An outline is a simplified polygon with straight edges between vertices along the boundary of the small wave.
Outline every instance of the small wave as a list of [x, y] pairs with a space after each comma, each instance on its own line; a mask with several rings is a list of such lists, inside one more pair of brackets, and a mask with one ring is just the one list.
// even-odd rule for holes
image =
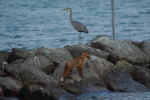
[[67, 41], [67, 39], [65, 38], [61, 38], [60, 41], [61, 42]]
[[30, 6], [31, 5], [22, 4], [19, 6], [26, 7]]
[[129, 22], [132, 24], [139, 24], [136, 22]]
[[0, 15], [0, 17], [3, 17], [3, 15]]
[[23, 38], [25, 36], [23, 35], [17, 35], [12, 38]]
[[23, 46], [25, 44], [16, 44], [19, 46]]
[[150, 14], [150, 11], [146, 12], [139, 12], [139, 14]]

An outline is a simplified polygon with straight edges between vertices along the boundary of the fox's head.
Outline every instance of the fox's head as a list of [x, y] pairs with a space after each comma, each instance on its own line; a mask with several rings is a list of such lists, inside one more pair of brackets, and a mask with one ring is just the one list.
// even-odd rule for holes
[[90, 57], [87, 53], [82, 53], [83, 56], [88, 59], [92, 59]]

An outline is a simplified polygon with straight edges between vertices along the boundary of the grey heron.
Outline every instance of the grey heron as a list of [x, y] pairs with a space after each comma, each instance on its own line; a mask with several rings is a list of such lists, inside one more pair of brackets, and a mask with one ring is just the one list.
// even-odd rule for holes
[[77, 21], [73, 21], [72, 16], [72, 12], [71, 8], [67, 8], [60, 11], [66, 11], [66, 10], [70, 11], [70, 21], [75, 30], [77, 30], [79, 35], [79, 44], [82, 44], [82, 41], [81, 32], [87, 33], [88, 35], [88, 29], [87, 31], [86, 26], [81, 23]]

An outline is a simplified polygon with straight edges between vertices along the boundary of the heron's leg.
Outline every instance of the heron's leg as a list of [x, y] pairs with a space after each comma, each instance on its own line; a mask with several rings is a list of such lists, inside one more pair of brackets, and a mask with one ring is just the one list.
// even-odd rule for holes
[[82, 45], [82, 40], [81, 31], [80, 33], [80, 39]]
[[80, 43], [80, 35], [78, 31], [79, 39], [79, 45]]

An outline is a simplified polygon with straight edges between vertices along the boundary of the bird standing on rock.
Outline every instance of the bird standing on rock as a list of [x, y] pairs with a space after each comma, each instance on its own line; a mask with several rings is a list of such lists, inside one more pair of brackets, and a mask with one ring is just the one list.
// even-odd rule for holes
[[77, 21], [73, 21], [72, 16], [72, 12], [71, 8], [67, 8], [60, 11], [68, 11], [66, 10], [70, 11], [70, 21], [75, 30], [77, 30], [79, 35], [79, 44], [82, 44], [82, 41], [81, 32], [87, 33], [88, 35], [88, 29], [87, 31], [86, 26], [81, 23]]

